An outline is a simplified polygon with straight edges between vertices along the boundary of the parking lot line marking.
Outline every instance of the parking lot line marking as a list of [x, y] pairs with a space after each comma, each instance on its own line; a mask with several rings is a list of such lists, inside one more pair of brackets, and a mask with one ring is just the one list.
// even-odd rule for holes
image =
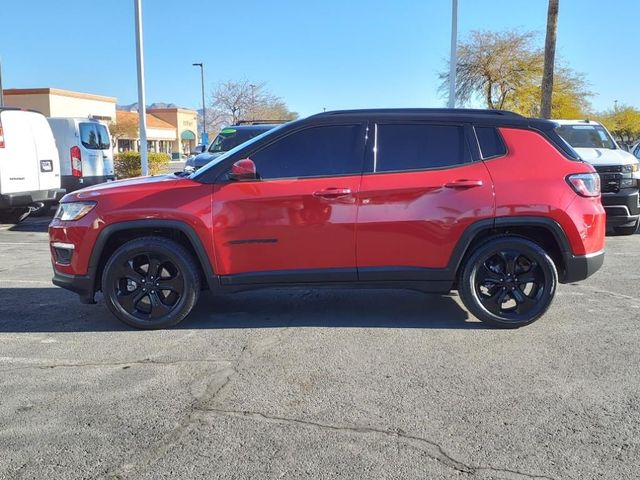
[[0, 245], [43, 245], [43, 242], [0, 242]]
[[18, 280], [4, 279], [0, 279], [0, 283], [11, 283], [13, 284], [18, 283], [31, 284], [52, 285], [52, 283], [50, 282], [39, 280]]

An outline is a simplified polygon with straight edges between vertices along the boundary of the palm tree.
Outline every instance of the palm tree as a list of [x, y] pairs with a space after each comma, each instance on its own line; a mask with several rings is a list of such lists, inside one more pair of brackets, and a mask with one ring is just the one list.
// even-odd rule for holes
[[541, 118], [551, 118], [554, 73], [555, 53], [556, 42], [557, 24], [559, 5], [559, 0], [549, 0], [548, 9], [547, 26], [545, 42], [544, 61], [544, 68], [541, 89]]

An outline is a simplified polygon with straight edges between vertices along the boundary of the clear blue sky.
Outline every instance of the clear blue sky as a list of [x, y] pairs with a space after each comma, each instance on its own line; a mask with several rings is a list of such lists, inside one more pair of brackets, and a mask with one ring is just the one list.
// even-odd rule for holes
[[[305, 115], [328, 109], [367, 107], [411, 107], [442, 106], [446, 101], [439, 95], [437, 73], [446, 68], [450, 37], [450, 0], [247, 0], [241, 1], [203, 0], [143, 0], [145, 37], [147, 103], [166, 102], [192, 108], [200, 107], [200, 77], [192, 62], [205, 62], [207, 95], [217, 81], [247, 79], [253, 82], [265, 81], [272, 92], [282, 97], [291, 109]], [[137, 101], [133, 7], [133, 0], [94, 1], [78, 0], [22, 0], [18, 2], [2, 2], [0, 9], [0, 54], [3, 64], [5, 89], [48, 86], [114, 96], [123, 104]], [[595, 109], [610, 108], [615, 100], [640, 107], [640, 69], [638, 60], [640, 4], [637, 0], [560, 0], [558, 52], [574, 69], [584, 73], [595, 95], [591, 100]], [[520, 28], [539, 31], [541, 45], [544, 39], [547, 0], [459, 0], [459, 28], [461, 37], [474, 28], [498, 30]]]

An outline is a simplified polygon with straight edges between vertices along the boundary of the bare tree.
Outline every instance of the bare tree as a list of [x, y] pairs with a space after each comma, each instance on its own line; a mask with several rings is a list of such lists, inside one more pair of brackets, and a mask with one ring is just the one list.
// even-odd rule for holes
[[549, 0], [548, 8], [547, 25], [544, 55], [544, 67], [541, 90], [541, 102], [540, 113], [543, 118], [550, 118], [552, 109], [552, 99], [554, 79], [555, 52], [558, 14], [559, 8], [559, 0]]
[[253, 83], [246, 80], [241, 81], [226, 81], [218, 84], [212, 93], [210, 106], [207, 110], [207, 126], [210, 132], [225, 124], [235, 124], [242, 120], [289, 120], [297, 118], [297, 114], [290, 111], [282, 99], [270, 93], [266, 88], [266, 82]]

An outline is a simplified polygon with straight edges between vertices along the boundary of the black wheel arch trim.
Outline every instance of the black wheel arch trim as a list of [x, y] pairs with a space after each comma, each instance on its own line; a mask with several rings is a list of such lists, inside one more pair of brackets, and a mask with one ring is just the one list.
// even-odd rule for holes
[[91, 278], [94, 291], [89, 294], [92, 296], [96, 289], [97, 275], [104, 249], [108, 241], [115, 233], [129, 230], [153, 228], [159, 228], [173, 230], [177, 230], [186, 235], [197, 255], [196, 261], [201, 265], [210, 289], [217, 288], [218, 285], [214, 282], [215, 277], [210, 259], [199, 237], [191, 226], [184, 222], [179, 220], [171, 220], [145, 219], [119, 222], [108, 225], [100, 232], [94, 244], [90, 258], [87, 272], [87, 276]]

